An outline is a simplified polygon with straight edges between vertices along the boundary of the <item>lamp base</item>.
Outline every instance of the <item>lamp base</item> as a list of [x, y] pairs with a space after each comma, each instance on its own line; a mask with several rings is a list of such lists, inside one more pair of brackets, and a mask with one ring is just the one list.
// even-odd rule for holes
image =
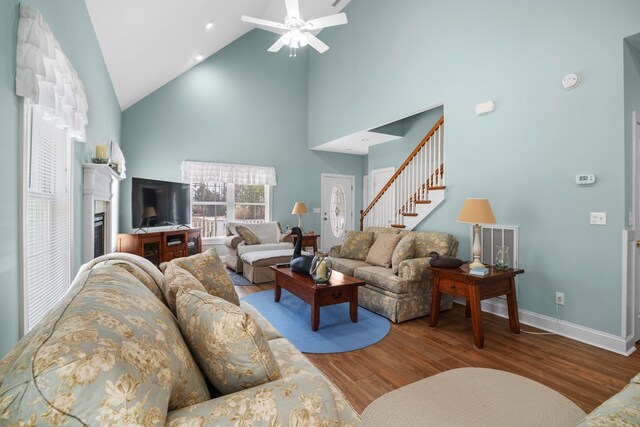
[[485, 265], [478, 260], [479, 259], [474, 259], [474, 261], [468, 265], [469, 269], [485, 268]]

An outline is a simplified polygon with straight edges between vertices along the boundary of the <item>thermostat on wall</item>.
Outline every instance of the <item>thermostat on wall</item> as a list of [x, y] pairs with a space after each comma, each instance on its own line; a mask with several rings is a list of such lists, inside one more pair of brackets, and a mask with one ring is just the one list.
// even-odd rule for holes
[[596, 180], [596, 176], [593, 174], [578, 174], [580, 175], [576, 175], [575, 181], [577, 185], [594, 184]]

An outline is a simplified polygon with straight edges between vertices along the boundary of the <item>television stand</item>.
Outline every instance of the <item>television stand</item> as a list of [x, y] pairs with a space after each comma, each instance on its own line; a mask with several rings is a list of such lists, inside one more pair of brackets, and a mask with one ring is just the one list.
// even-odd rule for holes
[[155, 232], [148, 229], [145, 233], [139, 233], [137, 229], [134, 233], [122, 233], [117, 235], [117, 248], [118, 252], [124, 252], [138, 255], [147, 259], [157, 266], [161, 263], [171, 261], [172, 259], [194, 255], [200, 253], [202, 249], [201, 229], [197, 228], [189, 228], [187, 229], [179, 229], [159, 231]]

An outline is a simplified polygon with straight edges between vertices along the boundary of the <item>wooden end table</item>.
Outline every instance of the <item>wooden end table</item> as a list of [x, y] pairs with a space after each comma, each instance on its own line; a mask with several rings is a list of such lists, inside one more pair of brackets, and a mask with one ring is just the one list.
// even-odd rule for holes
[[474, 345], [479, 348], [483, 348], [484, 342], [484, 333], [480, 300], [506, 295], [510, 329], [516, 334], [520, 333], [515, 283], [514, 277], [518, 274], [523, 274], [524, 270], [510, 268], [506, 270], [498, 270], [493, 267], [489, 267], [489, 274], [482, 276], [470, 275], [467, 265], [461, 267], [449, 269], [445, 268], [427, 267], [434, 273], [434, 281], [431, 312], [429, 322], [429, 327], [436, 327], [439, 319], [439, 310], [442, 293], [463, 297], [466, 299], [465, 316], [471, 317]]
[[[318, 250], [317, 242], [320, 235], [321, 234], [303, 234], [301, 240], [301, 247], [304, 251], [304, 249], [309, 247], [313, 247], [314, 255]], [[294, 239], [294, 244], [297, 239], [297, 235], [293, 235]]]
[[337, 271], [333, 271], [329, 283], [325, 285], [317, 285], [310, 276], [302, 275], [291, 271], [290, 267], [279, 267], [274, 265], [269, 267], [275, 271], [276, 281], [274, 299], [278, 303], [281, 296], [281, 288], [285, 289], [302, 300], [311, 305], [311, 330], [317, 331], [319, 327], [320, 317], [320, 307], [342, 303], [349, 302], [349, 309], [350, 317], [352, 322], [357, 322], [358, 318], [358, 287], [364, 285], [365, 282]]

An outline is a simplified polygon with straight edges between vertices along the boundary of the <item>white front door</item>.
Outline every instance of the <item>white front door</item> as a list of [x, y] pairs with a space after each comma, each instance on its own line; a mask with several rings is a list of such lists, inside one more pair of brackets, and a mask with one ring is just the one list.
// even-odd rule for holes
[[321, 174], [321, 239], [320, 246], [321, 250], [328, 251], [333, 246], [342, 244], [344, 237], [345, 231], [355, 229], [355, 216], [354, 211], [355, 207], [354, 190], [355, 176], [349, 175]]

